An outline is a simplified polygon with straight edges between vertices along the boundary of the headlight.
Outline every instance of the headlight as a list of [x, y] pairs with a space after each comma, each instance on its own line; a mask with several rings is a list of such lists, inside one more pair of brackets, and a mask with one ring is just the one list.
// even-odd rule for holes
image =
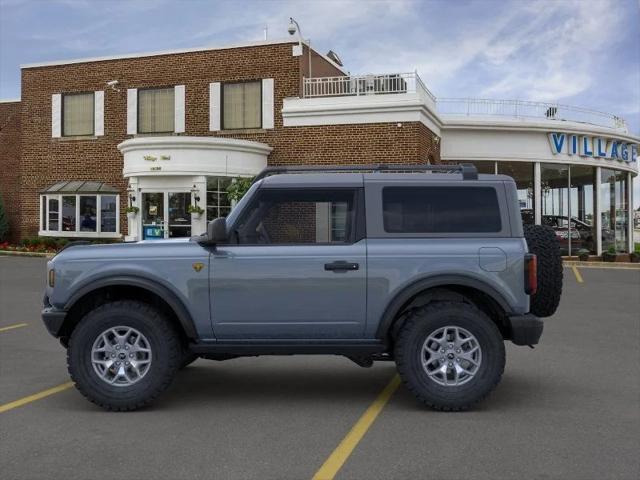
[[50, 269], [48, 273], [48, 283], [49, 287], [53, 288], [55, 283], [55, 271], [54, 269]]

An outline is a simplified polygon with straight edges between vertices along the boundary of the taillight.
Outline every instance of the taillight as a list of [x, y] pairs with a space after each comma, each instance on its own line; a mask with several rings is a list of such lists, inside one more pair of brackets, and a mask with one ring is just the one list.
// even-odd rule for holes
[[525, 254], [524, 271], [524, 275], [525, 293], [529, 295], [534, 295], [537, 290], [537, 258], [535, 254]]

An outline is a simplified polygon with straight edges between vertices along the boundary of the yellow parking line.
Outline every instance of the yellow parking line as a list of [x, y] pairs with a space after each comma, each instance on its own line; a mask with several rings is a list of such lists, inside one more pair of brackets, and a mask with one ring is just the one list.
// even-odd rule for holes
[[73, 382], [68, 382], [55, 387], [54, 387], [20, 399], [1, 405], [0, 406], [0, 413], [2, 413], [22, 406], [68, 389], [73, 386]]
[[0, 327], [0, 332], [2, 332], [18, 328], [24, 327], [28, 325], [27, 323], [18, 323], [20, 324], [16, 324], [5, 327]]
[[580, 273], [575, 265], [571, 267], [578, 283], [584, 283], [583, 279]]
[[332, 480], [361, 440], [389, 400], [400, 384], [400, 377], [396, 374], [375, 400], [364, 413], [316, 473], [312, 480]]

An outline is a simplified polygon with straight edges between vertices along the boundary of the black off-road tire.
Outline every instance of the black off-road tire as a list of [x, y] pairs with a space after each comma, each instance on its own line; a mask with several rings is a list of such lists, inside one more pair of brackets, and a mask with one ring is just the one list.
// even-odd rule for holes
[[563, 278], [563, 269], [559, 243], [552, 228], [547, 226], [539, 225], [524, 225], [524, 232], [530, 253], [536, 254], [537, 260], [537, 293], [530, 298], [530, 312], [539, 317], [549, 317], [555, 313], [559, 305], [562, 292]]
[[[494, 323], [482, 312], [472, 305], [460, 302], [433, 302], [423, 307], [417, 308], [410, 313], [400, 330], [394, 346], [395, 359], [400, 376], [407, 387], [419, 401], [434, 409], [445, 411], [459, 411], [469, 409], [488, 396], [501, 380], [505, 365], [505, 349], [502, 335]], [[456, 326], [465, 329], [476, 338], [481, 349], [482, 361], [474, 377], [466, 383], [456, 386], [445, 386], [439, 384], [428, 376], [422, 364], [422, 346], [430, 335], [445, 326]]]
[[[159, 396], [170, 385], [183, 359], [183, 352], [178, 333], [164, 314], [146, 303], [129, 300], [124, 300], [104, 304], [86, 314], [72, 333], [67, 352], [67, 364], [69, 373], [77, 388], [87, 399], [106, 410], [117, 411], [131, 411], [147, 406]], [[91, 359], [93, 345], [98, 336], [110, 327], [123, 326], [135, 328], [148, 339], [152, 354], [152, 361], [146, 374], [137, 382], [127, 386], [114, 386], [103, 381], [94, 370]]]

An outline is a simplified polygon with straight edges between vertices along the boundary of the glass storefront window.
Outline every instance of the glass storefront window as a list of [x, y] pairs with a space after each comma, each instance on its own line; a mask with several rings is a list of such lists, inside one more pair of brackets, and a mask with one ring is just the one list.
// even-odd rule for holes
[[617, 171], [603, 168], [601, 172], [600, 199], [600, 204], [602, 231], [602, 248], [604, 253], [612, 249], [618, 252], [628, 252], [628, 232], [629, 218], [628, 191], [628, 177], [626, 172]]
[[[594, 189], [596, 168], [588, 166], [570, 165], [570, 196], [569, 203], [571, 222], [571, 249], [572, 255], [576, 255], [580, 249], [586, 249], [592, 254], [597, 254], [597, 237], [596, 224], [594, 216], [595, 212], [595, 191]], [[577, 232], [577, 235], [572, 232]]]
[[76, 196], [62, 196], [62, 231], [76, 231]]
[[57, 197], [49, 198], [48, 203], [49, 203], [48, 208], [48, 230], [53, 230], [57, 231], [59, 228], [59, 201]]
[[[81, 232], [88, 232], [90, 237], [96, 237], [103, 233], [110, 237], [118, 236], [118, 208], [119, 196], [111, 194], [99, 195], [55, 194], [42, 194], [41, 199], [41, 216], [44, 222], [40, 225], [42, 234], [63, 237], [68, 236], [82, 237]], [[100, 215], [98, 218], [98, 205], [100, 205]], [[99, 217], [100, 225], [96, 225]]]
[[541, 194], [542, 224], [549, 226], [555, 231], [556, 237], [559, 242], [562, 255], [569, 255], [571, 242], [578, 239], [580, 235], [576, 232], [571, 232], [569, 224], [569, 166], [560, 164], [549, 164], [541, 163]]
[[534, 164], [529, 162], [498, 162], [498, 174], [508, 175], [515, 180], [517, 189], [518, 197], [522, 218], [524, 224], [534, 224], [535, 220], [534, 209]]
[[101, 232], [116, 232], [117, 217], [116, 214], [116, 207], [117, 197], [114, 195], [102, 195], [101, 198]]
[[231, 203], [227, 195], [227, 188], [233, 180], [229, 177], [207, 177], [207, 198], [206, 207], [207, 221], [211, 221], [219, 217], [226, 217], [229, 213], [231, 209]]
[[95, 232], [97, 225], [97, 219], [96, 196], [80, 196], [80, 231], [91, 232]]

